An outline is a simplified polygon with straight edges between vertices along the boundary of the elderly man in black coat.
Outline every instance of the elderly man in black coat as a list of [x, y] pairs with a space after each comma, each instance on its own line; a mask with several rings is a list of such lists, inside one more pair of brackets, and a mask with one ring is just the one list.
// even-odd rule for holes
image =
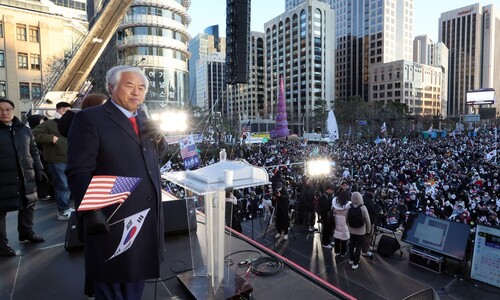
[[18, 224], [19, 240], [37, 243], [45, 241], [42, 237], [33, 232], [34, 206], [37, 200], [36, 183], [36, 175], [40, 178], [45, 176], [39, 154], [30, 128], [24, 125], [14, 114], [14, 103], [6, 99], [0, 99], [0, 256], [16, 256], [15, 252], [8, 243], [6, 228], [6, 213], [12, 211], [19, 210], [18, 215]]
[[[104, 175], [141, 178], [141, 180], [129, 197], [118, 208], [118, 204], [83, 213], [85, 268], [88, 276], [92, 278], [95, 292], [95, 299], [141, 299], [146, 279], [160, 277], [160, 264], [163, 260], [163, 218], [161, 196], [161, 182], [159, 166], [159, 156], [167, 148], [166, 140], [157, 127], [138, 108], [143, 103], [149, 83], [141, 69], [128, 66], [116, 66], [109, 70], [106, 77], [108, 89], [111, 97], [106, 103], [83, 110], [75, 115], [68, 137], [68, 166], [66, 172], [71, 191], [78, 209], [93, 176]], [[144, 211], [140, 230], [135, 226], [125, 224], [124, 219]], [[127, 233], [136, 238], [125, 251], [120, 245], [122, 238]]]

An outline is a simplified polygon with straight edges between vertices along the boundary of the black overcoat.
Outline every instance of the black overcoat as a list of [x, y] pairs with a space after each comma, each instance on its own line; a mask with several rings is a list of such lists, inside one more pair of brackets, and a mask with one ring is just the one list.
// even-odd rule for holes
[[[118, 210], [116, 204], [102, 209], [107, 218], [114, 214], [109, 221], [110, 225], [110, 234], [84, 235], [85, 264], [87, 275], [96, 280], [106, 282], [130, 282], [160, 277], [160, 263], [163, 259], [164, 246], [163, 239], [163, 218], [161, 198], [161, 183], [157, 143], [137, 136], [125, 114], [118, 109], [109, 99], [104, 105], [89, 108], [81, 111], [75, 115], [68, 137], [68, 164], [66, 172], [70, 189], [76, 205], [78, 208], [93, 175], [109, 175], [142, 178], [140, 183]], [[133, 244], [128, 250], [111, 259], [122, 239], [122, 234], [128, 230], [122, 219], [147, 209], [151, 209], [142, 223], [142, 227]], [[142, 113], [138, 117], [139, 128], [145, 122], [146, 117]]]
[[14, 211], [32, 205], [37, 201], [36, 182], [36, 175], [42, 172], [43, 168], [35, 141], [30, 128], [25, 125], [15, 116], [10, 127], [0, 122], [0, 211]]

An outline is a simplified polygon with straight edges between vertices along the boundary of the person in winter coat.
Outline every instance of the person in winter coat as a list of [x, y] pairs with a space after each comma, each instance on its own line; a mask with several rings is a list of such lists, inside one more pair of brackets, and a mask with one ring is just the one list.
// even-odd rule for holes
[[303, 220], [307, 228], [308, 232], [313, 232], [318, 229], [314, 227], [316, 217], [314, 207], [315, 189], [312, 183], [311, 178], [306, 177], [303, 179], [303, 183], [300, 190], [300, 203], [299, 201], [300, 208], [300, 212], [302, 216], [302, 220]]
[[276, 183], [273, 188], [273, 202], [275, 206], [276, 226], [276, 232], [275, 238], [279, 239], [282, 235], [284, 240], [288, 240], [288, 228], [290, 227], [288, 211], [289, 207], [289, 195], [283, 180], [279, 179]]
[[[141, 178], [134, 190], [121, 205], [115, 204], [97, 209], [80, 212], [83, 217], [85, 272], [93, 281], [95, 299], [141, 299], [147, 279], [160, 277], [160, 265], [164, 257], [164, 234], [161, 192], [161, 179], [159, 167], [159, 158], [168, 146], [165, 138], [158, 126], [148, 120], [146, 114], [138, 108], [144, 101], [149, 85], [149, 81], [140, 68], [121, 65], [108, 70], [106, 81], [111, 98], [104, 104], [88, 108], [77, 113], [74, 117], [68, 137], [68, 162], [66, 173], [71, 192], [75, 200], [76, 208], [80, 207], [86, 191], [93, 177], [99, 175]], [[127, 248], [123, 248], [121, 241], [124, 233], [140, 222], [141, 226], [135, 233]], [[128, 218], [130, 222], [118, 222]]]
[[6, 99], [0, 99], [0, 256], [16, 256], [15, 251], [9, 246], [6, 230], [6, 216], [7, 212], [18, 210], [18, 225], [19, 241], [28, 241], [34, 243], [44, 242], [44, 238], [34, 233], [33, 229], [34, 213], [34, 207], [37, 200], [36, 183], [36, 177], [41, 179], [45, 176], [35, 141], [30, 128], [24, 125], [14, 114], [14, 103]]
[[[360, 257], [363, 239], [366, 233], [369, 233], [371, 229], [371, 225], [369, 213], [365, 205], [364, 204], [362, 195], [358, 192], [353, 192], [351, 198], [351, 205], [347, 206], [349, 207], [347, 213], [348, 217], [347, 220], [347, 224], [349, 228], [350, 237], [349, 248], [349, 262], [354, 270], [358, 268], [359, 264]], [[361, 210], [362, 226], [358, 227], [351, 223], [349, 216], [350, 213], [349, 210], [354, 210], [358, 208]]]
[[347, 210], [351, 202], [350, 199], [350, 191], [346, 190], [339, 193], [338, 196], [334, 197], [332, 201], [332, 208], [335, 213], [335, 219], [334, 242], [334, 250], [335, 254], [340, 254], [341, 258], [347, 255], [347, 242], [350, 238], [349, 229], [346, 222]]
[[334, 220], [331, 219], [334, 218], [332, 211], [332, 204], [335, 188], [332, 183], [327, 183], [325, 189], [325, 193], [324, 193], [318, 197], [320, 213], [319, 211], [320, 220], [322, 227], [322, 233], [321, 238], [322, 242], [322, 246], [327, 249], [332, 249], [332, 236], [334, 228]]
[[65, 221], [69, 220], [72, 211], [74, 211], [70, 206], [70, 191], [68, 186], [67, 179], [64, 173], [67, 166], [67, 139], [59, 133], [57, 125], [61, 116], [71, 109], [73, 107], [68, 103], [63, 101], [56, 104], [56, 113], [54, 114], [55, 118], [46, 121], [37, 126], [33, 129], [33, 133], [36, 143], [43, 146], [43, 151], [44, 159], [48, 164], [48, 168], [50, 172], [54, 186], [55, 192], [55, 200], [59, 212], [58, 216], [58, 220]]
[[[38, 200], [51, 200], [54, 195], [54, 190], [51, 178], [50, 177], [50, 173], [46, 173], [48, 181], [43, 180], [41, 181], [37, 180], [37, 188]], [[44, 121], [49, 120], [45, 116], [38, 114], [33, 114], [35, 115], [30, 115], [27, 119], [29, 127], [33, 130], [37, 126], [44, 122]], [[44, 161], [43, 152], [43, 147], [37, 144], [38, 152], [39, 150], [40, 159], [42, 162], [44, 170], [48, 170], [48, 164]]]

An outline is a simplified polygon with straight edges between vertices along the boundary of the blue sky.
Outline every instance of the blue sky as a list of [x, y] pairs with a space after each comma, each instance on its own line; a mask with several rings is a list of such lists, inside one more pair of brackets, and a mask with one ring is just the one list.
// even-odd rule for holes
[[[418, 0], [414, 0], [414, 25], [413, 36], [428, 34], [434, 42], [438, 40], [438, 20], [442, 12], [452, 10], [472, 4], [479, 3], [482, 5], [496, 4], [500, 10], [500, 0]], [[225, 37], [225, 14], [226, 0], [192, 0], [188, 13], [192, 17], [192, 22], [188, 29], [189, 32], [193, 37], [209, 26], [218, 24], [220, 27], [221, 35]], [[279, 15], [284, 12], [284, 0], [251, 0], [252, 4], [251, 30], [256, 31], [263, 31], [264, 23]]]

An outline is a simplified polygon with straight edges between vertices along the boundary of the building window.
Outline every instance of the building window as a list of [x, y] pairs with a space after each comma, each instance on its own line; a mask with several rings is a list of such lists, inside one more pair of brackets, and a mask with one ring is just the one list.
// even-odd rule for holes
[[30, 27], [29, 30], [29, 41], [32, 42], [38, 43], [39, 41], [39, 29], [36, 27]]
[[27, 53], [18, 53], [18, 68], [21, 69], [28, 69], [28, 57]]
[[0, 38], [3, 38], [4, 37], [3, 32], [3, 22], [0, 22]]
[[26, 41], [27, 41], [27, 30], [26, 25], [17, 25], [16, 29], [17, 35], [17, 40]]
[[5, 67], [5, 62], [4, 51], [2, 50], [0, 50], [0, 67]]
[[30, 98], [30, 94], [29, 83], [20, 82], [19, 84], [20, 96], [21, 99], [28, 99]]
[[5, 98], [6, 98], [6, 82], [4, 81], [0, 81], [0, 97]]
[[42, 90], [41, 89], [41, 84], [37, 83], [32, 83], [31, 88], [31, 92], [33, 100], [34, 99], [40, 99], [41, 97]]
[[39, 70], [41, 69], [40, 62], [40, 55], [36, 54], [31, 54], [31, 58], [30, 56], [31, 62], [31, 69], [35, 70]]

